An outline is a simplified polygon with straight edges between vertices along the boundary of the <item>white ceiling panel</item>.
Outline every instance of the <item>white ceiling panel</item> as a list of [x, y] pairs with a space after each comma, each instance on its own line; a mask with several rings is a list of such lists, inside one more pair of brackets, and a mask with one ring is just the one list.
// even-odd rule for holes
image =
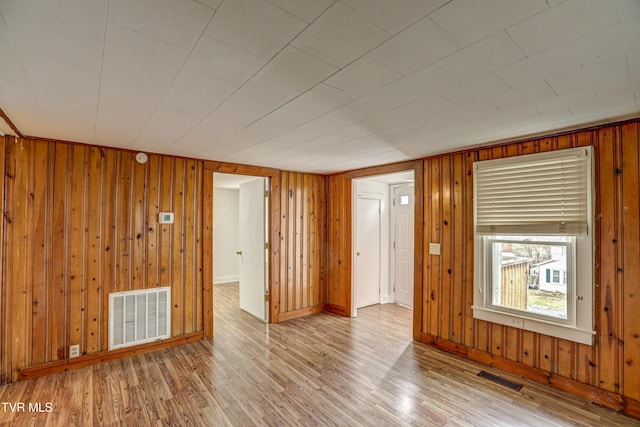
[[440, 92], [440, 95], [459, 105], [464, 105], [470, 102], [495, 96], [509, 91], [510, 87], [499, 78], [495, 74], [491, 73], [468, 81]]
[[568, 0], [520, 22], [507, 29], [508, 33], [528, 57], [562, 45], [619, 23], [617, 10], [615, 6], [616, 1], [586, 0]]
[[505, 111], [512, 108], [516, 108], [520, 106], [529, 104], [556, 96], [556, 94], [551, 88], [546, 81], [538, 80], [530, 84], [521, 85], [511, 90], [505, 92], [501, 92], [495, 95], [487, 97], [487, 101], [501, 110]]
[[[608, 28], [573, 42], [571, 45], [582, 65], [586, 66], [599, 61], [604, 57], [628, 53], [632, 51], [637, 51], [637, 41], [640, 40], [640, 18], [635, 18], [624, 22], [620, 25]], [[640, 12], [640, 1], [637, 1], [638, 9]]]
[[301, 20], [307, 23], [311, 23], [326, 10], [327, 10], [334, 0], [270, 0], [271, 4], [284, 10]]
[[112, 62], [121, 64], [127, 67], [134, 68], [157, 75], [167, 75], [175, 77], [190, 53], [190, 48], [179, 47], [116, 24], [108, 24], [109, 35], [106, 39], [104, 50], [104, 62]]
[[534, 83], [543, 81], [549, 77], [562, 74], [568, 74], [574, 72], [582, 66], [576, 55], [574, 50], [570, 46], [565, 45], [525, 59], [513, 64], [498, 68], [495, 72], [499, 77], [513, 88]]
[[396, 0], [392, 2], [385, 0], [343, 0], [343, 3], [385, 31], [390, 34], [395, 34], [403, 30], [439, 8], [448, 1], [446, 0]]
[[2, 0], [0, 6], [0, 106], [24, 134], [185, 156], [324, 173], [432, 155], [497, 142], [640, 116], [640, 0], [395, 0], [109, 0]]
[[599, 61], [578, 69], [572, 72], [559, 74], [551, 76], [546, 79], [552, 89], [559, 95], [574, 92], [604, 84], [608, 84], [629, 79], [629, 69], [626, 55], [619, 54], [612, 56], [608, 56]]
[[423, 68], [392, 83], [385, 88], [395, 94], [400, 96], [409, 102], [446, 90], [459, 84], [458, 80], [437, 66], [434, 65]]
[[229, 99], [235, 103], [260, 111], [265, 115], [277, 109], [299, 96], [302, 92], [293, 89], [274, 82], [262, 79], [253, 79], [238, 89]]
[[340, 68], [356, 60], [376, 47], [387, 39], [390, 35], [364, 18], [353, 10], [337, 1], [333, 6], [322, 15], [292, 42], [293, 45], [306, 52]]
[[346, 91], [358, 96], [366, 94], [375, 90], [380, 87], [399, 79], [402, 75], [391, 68], [368, 57], [364, 56], [354, 62], [326, 80], [325, 83], [340, 90]]
[[113, 23], [131, 30], [179, 47], [190, 49], [195, 45], [214, 13], [214, 10], [195, 1], [173, 0], [109, 0], [109, 22]]
[[306, 91], [318, 84], [339, 70], [338, 68], [324, 61], [318, 59], [292, 46], [286, 47], [256, 75], [256, 79], [266, 80], [277, 84], [281, 86], [288, 87], [300, 92]]
[[[54, 135], [60, 135], [62, 139], [82, 141], [92, 141], [95, 127], [100, 79], [99, 72], [64, 61], [38, 55], [24, 54], [22, 60], [25, 68], [29, 70], [28, 77], [34, 91], [37, 95], [37, 102], [46, 119], [47, 126]], [[60, 123], [63, 118], [65, 123]]]
[[468, 45], [483, 39], [543, 11], [549, 7], [545, 0], [463, 0], [450, 2], [430, 15], [437, 24], [461, 45]]
[[391, 111], [374, 117], [373, 119], [378, 129], [385, 130], [395, 128], [418, 119], [422, 119], [446, 110], [456, 108], [456, 104], [446, 99], [439, 95], [432, 95], [399, 107]]
[[370, 57], [402, 74], [409, 74], [425, 66], [433, 63], [455, 52], [463, 47], [429, 18], [427, 17], [418, 22], [406, 30], [395, 36], [369, 54]]
[[521, 50], [516, 46], [508, 35], [502, 31], [481, 41], [467, 47], [438, 62], [437, 65], [461, 81], [464, 81], [504, 66], [515, 63], [525, 58]]
[[234, 47], [268, 60], [276, 54], [304, 29], [307, 24], [286, 11], [275, 6], [265, 0], [235, 0], [222, 3], [207, 28], [205, 34]]

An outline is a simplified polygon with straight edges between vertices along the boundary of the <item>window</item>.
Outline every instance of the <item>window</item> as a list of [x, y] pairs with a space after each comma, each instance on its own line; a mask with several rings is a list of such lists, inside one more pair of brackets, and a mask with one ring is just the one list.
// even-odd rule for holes
[[593, 283], [591, 200], [591, 148], [587, 147], [479, 162], [474, 163], [475, 277], [473, 313], [476, 318], [588, 344], [593, 344]]

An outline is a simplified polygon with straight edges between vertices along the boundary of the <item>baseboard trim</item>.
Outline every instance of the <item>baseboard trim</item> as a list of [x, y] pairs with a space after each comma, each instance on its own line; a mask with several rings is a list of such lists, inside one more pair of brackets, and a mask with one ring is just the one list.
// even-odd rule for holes
[[239, 282], [239, 276], [226, 276], [222, 277], [214, 278], [213, 283], [215, 285], [227, 283], [230, 283]]
[[280, 322], [296, 318], [319, 313], [325, 311], [327, 307], [326, 307], [325, 303], [309, 307], [288, 312], [278, 314], [278, 322]]
[[570, 378], [554, 374], [548, 371], [528, 366], [490, 353], [485, 351], [476, 349], [425, 333], [421, 333], [421, 342], [448, 352], [453, 353], [502, 370], [552, 387], [569, 393], [586, 400], [626, 414], [633, 417], [640, 418], [640, 402], [633, 399], [624, 397], [619, 394], [576, 381]]
[[204, 338], [204, 332], [200, 331], [163, 340], [115, 350], [111, 351], [107, 351], [86, 355], [71, 359], [64, 359], [40, 365], [20, 368], [19, 371], [18, 381], [27, 380], [57, 373], [76, 369], [142, 354], [154, 351], [173, 347], [184, 344], [201, 340]]
[[345, 307], [338, 306], [331, 304], [327, 304], [326, 306], [326, 310], [332, 313], [337, 314], [343, 316], [347, 316]]

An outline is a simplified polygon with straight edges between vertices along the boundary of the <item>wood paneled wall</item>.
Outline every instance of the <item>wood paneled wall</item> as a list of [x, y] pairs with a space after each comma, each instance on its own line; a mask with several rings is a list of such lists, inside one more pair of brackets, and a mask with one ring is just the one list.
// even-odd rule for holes
[[[481, 149], [426, 158], [422, 169], [424, 190], [423, 205], [419, 207], [425, 232], [415, 240], [424, 241], [424, 249], [417, 254], [421, 261], [415, 265], [421, 280], [415, 284], [414, 337], [442, 348], [578, 394], [606, 405], [640, 416], [640, 276], [640, 119], [624, 123]], [[593, 347], [475, 319], [471, 308], [473, 301], [473, 161], [497, 158], [589, 145], [594, 147], [595, 181], [595, 319], [597, 335]], [[351, 315], [351, 178], [384, 173], [379, 167], [331, 175], [328, 179], [328, 302], [330, 311], [346, 315]], [[441, 255], [430, 255], [426, 249], [429, 242], [441, 244]]]
[[[282, 171], [270, 168], [206, 161], [204, 165], [204, 197], [205, 201], [204, 226], [204, 240], [205, 262], [204, 266], [205, 285], [204, 308], [206, 316], [205, 325], [213, 325], [213, 292], [211, 288], [214, 268], [210, 249], [212, 245], [212, 230], [209, 225], [212, 221], [213, 181], [215, 172], [234, 174], [270, 177], [271, 191], [269, 212], [270, 224], [270, 247], [269, 266], [270, 288], [269, 321], [274, 323], [297, 317], [319, 312], [325, 309], [326, 295], [325, 277], [326, 261], [326, 223], [327, 201], [326, 177], [320, 175]], [[205, 330], [205, 336], [213, 336], [213, 329]]]
[[[39, 140], [20, 139], [7, 141], [3, 151], [4, 181], [3, 243], [2, 296], [1, 382], [16, 381], [19, 369], [68, 358], [68, 345], [80, 344], [81, 354], [94, 354], [108, 349], [108, 294], [113, 292], [171, 285], [171, 335], [178, 336], [202, 330], [202, 162], [168, 156], [149, 155], [147, 164], [137, 164], [133, 152], [75, 144]], [[175, 212], [175, 224], [158, 224], [159, 211]]]
[[279, 216], [273, 216], [279, 223], [280, 234], [278, 243], [279, 261], [279, 283], [277, 307], [279, 321], [302, 315], [324, 310], [325, 294], [324, 270], [326, 262], [325, 251], [326, 219], [326, 179], [319, 175], [291, 172], [281, 172]]
[[[425, 196], [424, 213], [426, 242], [441, 243], [441, 256], [424, 254], [424, 299], [421, 329], [425, 340], [436, 343], [443, 339], [450, 346], [460, 345], [461, 352], [488, 363], [500, 364], [507, 369], [518, 370], [517, 365], [530, 368], [529, 375], [542, 375], [543, 381], [560, 382], [568, 379], [634, 399], [640, 399], [640, 274], [639, 149], [639, 123], [629, 123], [472, 151], [429, 158], [424, 162]], [[471, 307], [473, 298], [473, 212], [472, 163], [477, 160], [499, 158], [586, 145], [594, 146], [595, 180], [595, 317], [597, 333], [593, 347], [484, 321], [473, 319]]]

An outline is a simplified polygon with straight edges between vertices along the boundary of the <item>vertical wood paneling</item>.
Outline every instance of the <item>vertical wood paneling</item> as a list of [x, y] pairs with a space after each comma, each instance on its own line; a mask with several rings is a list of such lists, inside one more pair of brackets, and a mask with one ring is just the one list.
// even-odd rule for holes
[[[147, 165], [135, 163], [134, 153], [75, 144], [20, 139], [7, 145], [3, 152], [4, 182], [3, 253], [12, 255], [3, 259], [1, 316], [3, 320], [1, 382], [16, 381], [19, 368], [44, 364], [68, 357], [68, 345], [80, 343], [81, 353], [90, 354], [106, 351], [108, 344], [108, 293], [114, 291], [171, 285], [175, 296], [172, 315], [178, 320], [173, 334], [182, 335], [203, 329], [202, 310], [202, 162], [151, 155]], [[165, 226], [163, 238], [158, 239], [157, 211], [163, 202], [163, 210], [176, 210], [176, 223]]]
[[325, 227], [322, 214], [318, 218], [318, 212], [324, 212], [324, 201], [325, 196], [324, 177], [317, 175], [283, 171], [280, 175], [279, 203], [277, 211], [278, 226], [280, 231], [280, 238], [276, 243], [279, 250], [278, 266], [279, 270], [279, 282], [278, 319], [286, 319], [321, 309], [324, 303], [324, 280], [322, 274], [323, 263], [321, 258], [322, 244], [325, 234]]
[[102, 249], [103, 244], [102, 240], [103, 220], [102, 212], [104, 201], [102, 197], [101, 185], [103, 177], [103, 150], [96, 147], [91, 147], [88, 171], [88, 222], [87, 229], [91, 230], [88, 235], [87, 256], [87, 298], [86, 311], [88, 317], [84, 340], [86, 347], [83, 352], [94, 353], [99, 351], [101, 343], [101, 328], [103, 312], [102, 307], [104, 303], [102, 290], [103, 284], [102, 268], [103, 264]]
[[[466, 293], [464, 287], [464, 274], [466, 270], [466, 259], [457, 260], [455, 249], [451, 253], [451, 273], [449, 274], [451, 287], [450, 297], [452, 301], [452, 326], [450, 336], [450, 340], [458, 343], [463, 341], [464, 317], [464, 305], [466, 302]], [[451, 190], [451, 230], [452, 242], [466, 242], [464, 234], [465, 226], [463, 219], [464, 208], [462, 204], [464, 179], [464, 164], [465, 156], [453, 156], [452, 174], [453, 182]], [[452, 250], [455, 245], [451, 245]]]
[[47, 348], [46, 332], [47, 328], [47, 294], [49, 290], [46, 285], [49, 277], [48, 273], [51, 262], [50, 254], [48, 253], [47, 230], [48, 225], [46, 216], [48, 199], [47, 182], [49, 176], [47, 160], [49, 152], [47, 144], [41, 142], [34, 145], [33, 166], [32, 173], [33, 177], [32, 194], [32, 225], [34, 236], [32, 246], [33, 250], [32, 279], [33, 292], [32, 299], [32, 311], [31, 316], [33, 324], [38, 325], [34, 330], [31, 345], [31, 358], [34, 363], [42, 364], [46, 360]]
[[[638, 121], [621, 125], [614, 125], [552, 137], [538, 139], [482, 149], [467, 153], [445, 155], [424, 159], [425, 192], [424, 201], [425, 242], [440, 242], [442, 256], [429, 255], [426, 249], [424, 255], [424, 294], [421, 324], [424, 333], [507, 359], [534, 368], [636, 399], [640, 396], [640, 340], [638, 300], [640, 293], [640, 205], [638, 199], [640, 188], [640, 163]], [[594, 302], [597, 335], [593, 346], [580, 344], [535, 333], [472, 319], [473, 254], [472, 163], [476, 155], [479, 160], [505, 157], [589, 145], [594, 147], [594, 181], [596, 198], [594, 231], [595, 251], [594, 267], [595, 275]], [[460, 324], [456, 318], [461, 310], [468, 314]], [[459, 168], [465, 168], [466, 177], [462, 177]], [[460, 183], [463, 178], [464, 186], [460, 195]], [[448, 257], [455, 253], [455, 262]], [[463, 214], [457, 210], [460, 203]]]
[[347, 316], [351, 315], [351, 304], [350, 300], [351, 288], [351, 233], [350, 226], [351, 220], [350, 216], [351, 198], [351, 181], [343, 174], [328, 176], [328, 192], [329, 196], [327, 209], [328, 235], [328, 260], [327, 283], [329, 291], [327, 300], [330, 310]]
[[202, 257], [199, 266], [202, 272], [202, 286], [203, 290], [201, 303], [202, 307], [202, 326], [205, 338], [212, 338], [214, 333], [214, 321], [213, 304], [214, 300], [213, 287], [213, 205], [214, 201], [213, 196], [213, 170], [205, 169], [201, 172], [202, 178], [202, 217], [200, 218], [202, 231], [202, 247], [201, 251]]
[[[7, 383], [7, 376], [10, 371], [9, 358], [7, 354], [8, 344], [8, 328], [5, 326], [0, 329], [0, 385]], [[15, 143], [13, 137], [0, 137], [0, 200], [5, 201], [5, 182], [7, 181], [5, 163], [6, 151], [6, 145]], [[6, 265], [7, 261], [5, 255], [5, 246], [6, 242], [5, 237], [5, 225], [7, 213], [3, 205], [3, 219], [0, 225], [0, 281], [5, 278]], [[7, 287], [2, 280], [0, 284], [0, 323], [3, 325], [9, 325], [9, 319], [7, 316]]]
[[621, 322], [621, 339], [624, 344], [621, 351], [622, 363], [621, 387], [624, 395], [640, 400], [640, 287], [638, 283], [640, 278], [640, 202], [639, 198], [640, 180], [640, 134], [637, 122], [622, 126], [621, 132], [622, 146], [622, 211], [623, 239], [622, 284], [620, 291], [622, 298], [622, 305], [619, 309]]
[[184, 220], [184, 181], [185, 159], [172, 159], [174, 166], [172, 180], [171, 196], [174, 215], [174, 225], [180, 225], [181, 227], [170, 226], [172, 251], [170, 257], [171, 273], [170, 273], [172, 316], [171, 320], [172, 336], [176, 336], [184, 333], [184, 312], [183, 308], [184, 294], [184, 264], [183, 260], [184, 252], [183, 242], [184, 234], [183, 230]]
[[[600, 301], [598, 313], [599, 335], [599, 358], [601, 363], [612, 366], [616, 364], [616, 351], [617, 343], [614, 306], [617, 289], [616, 281], [617, 275], [617, 254], [618, 224], [616, 220], [618, 179], [616, 173], [618, 148], [614, 141], [613, 134], [613, 129], [608, 128], [599, 133], [599, 154], [600, 160], [598, 164], [599, 172], [598, 188], [599, 208], [596, 216], [599, 220], [599, 249], [596, 253], [598, 258], [599, 274]], [[610, 391], [615, 390], [617, 368], [601, 370], [599, 377], [600, 387]]]

